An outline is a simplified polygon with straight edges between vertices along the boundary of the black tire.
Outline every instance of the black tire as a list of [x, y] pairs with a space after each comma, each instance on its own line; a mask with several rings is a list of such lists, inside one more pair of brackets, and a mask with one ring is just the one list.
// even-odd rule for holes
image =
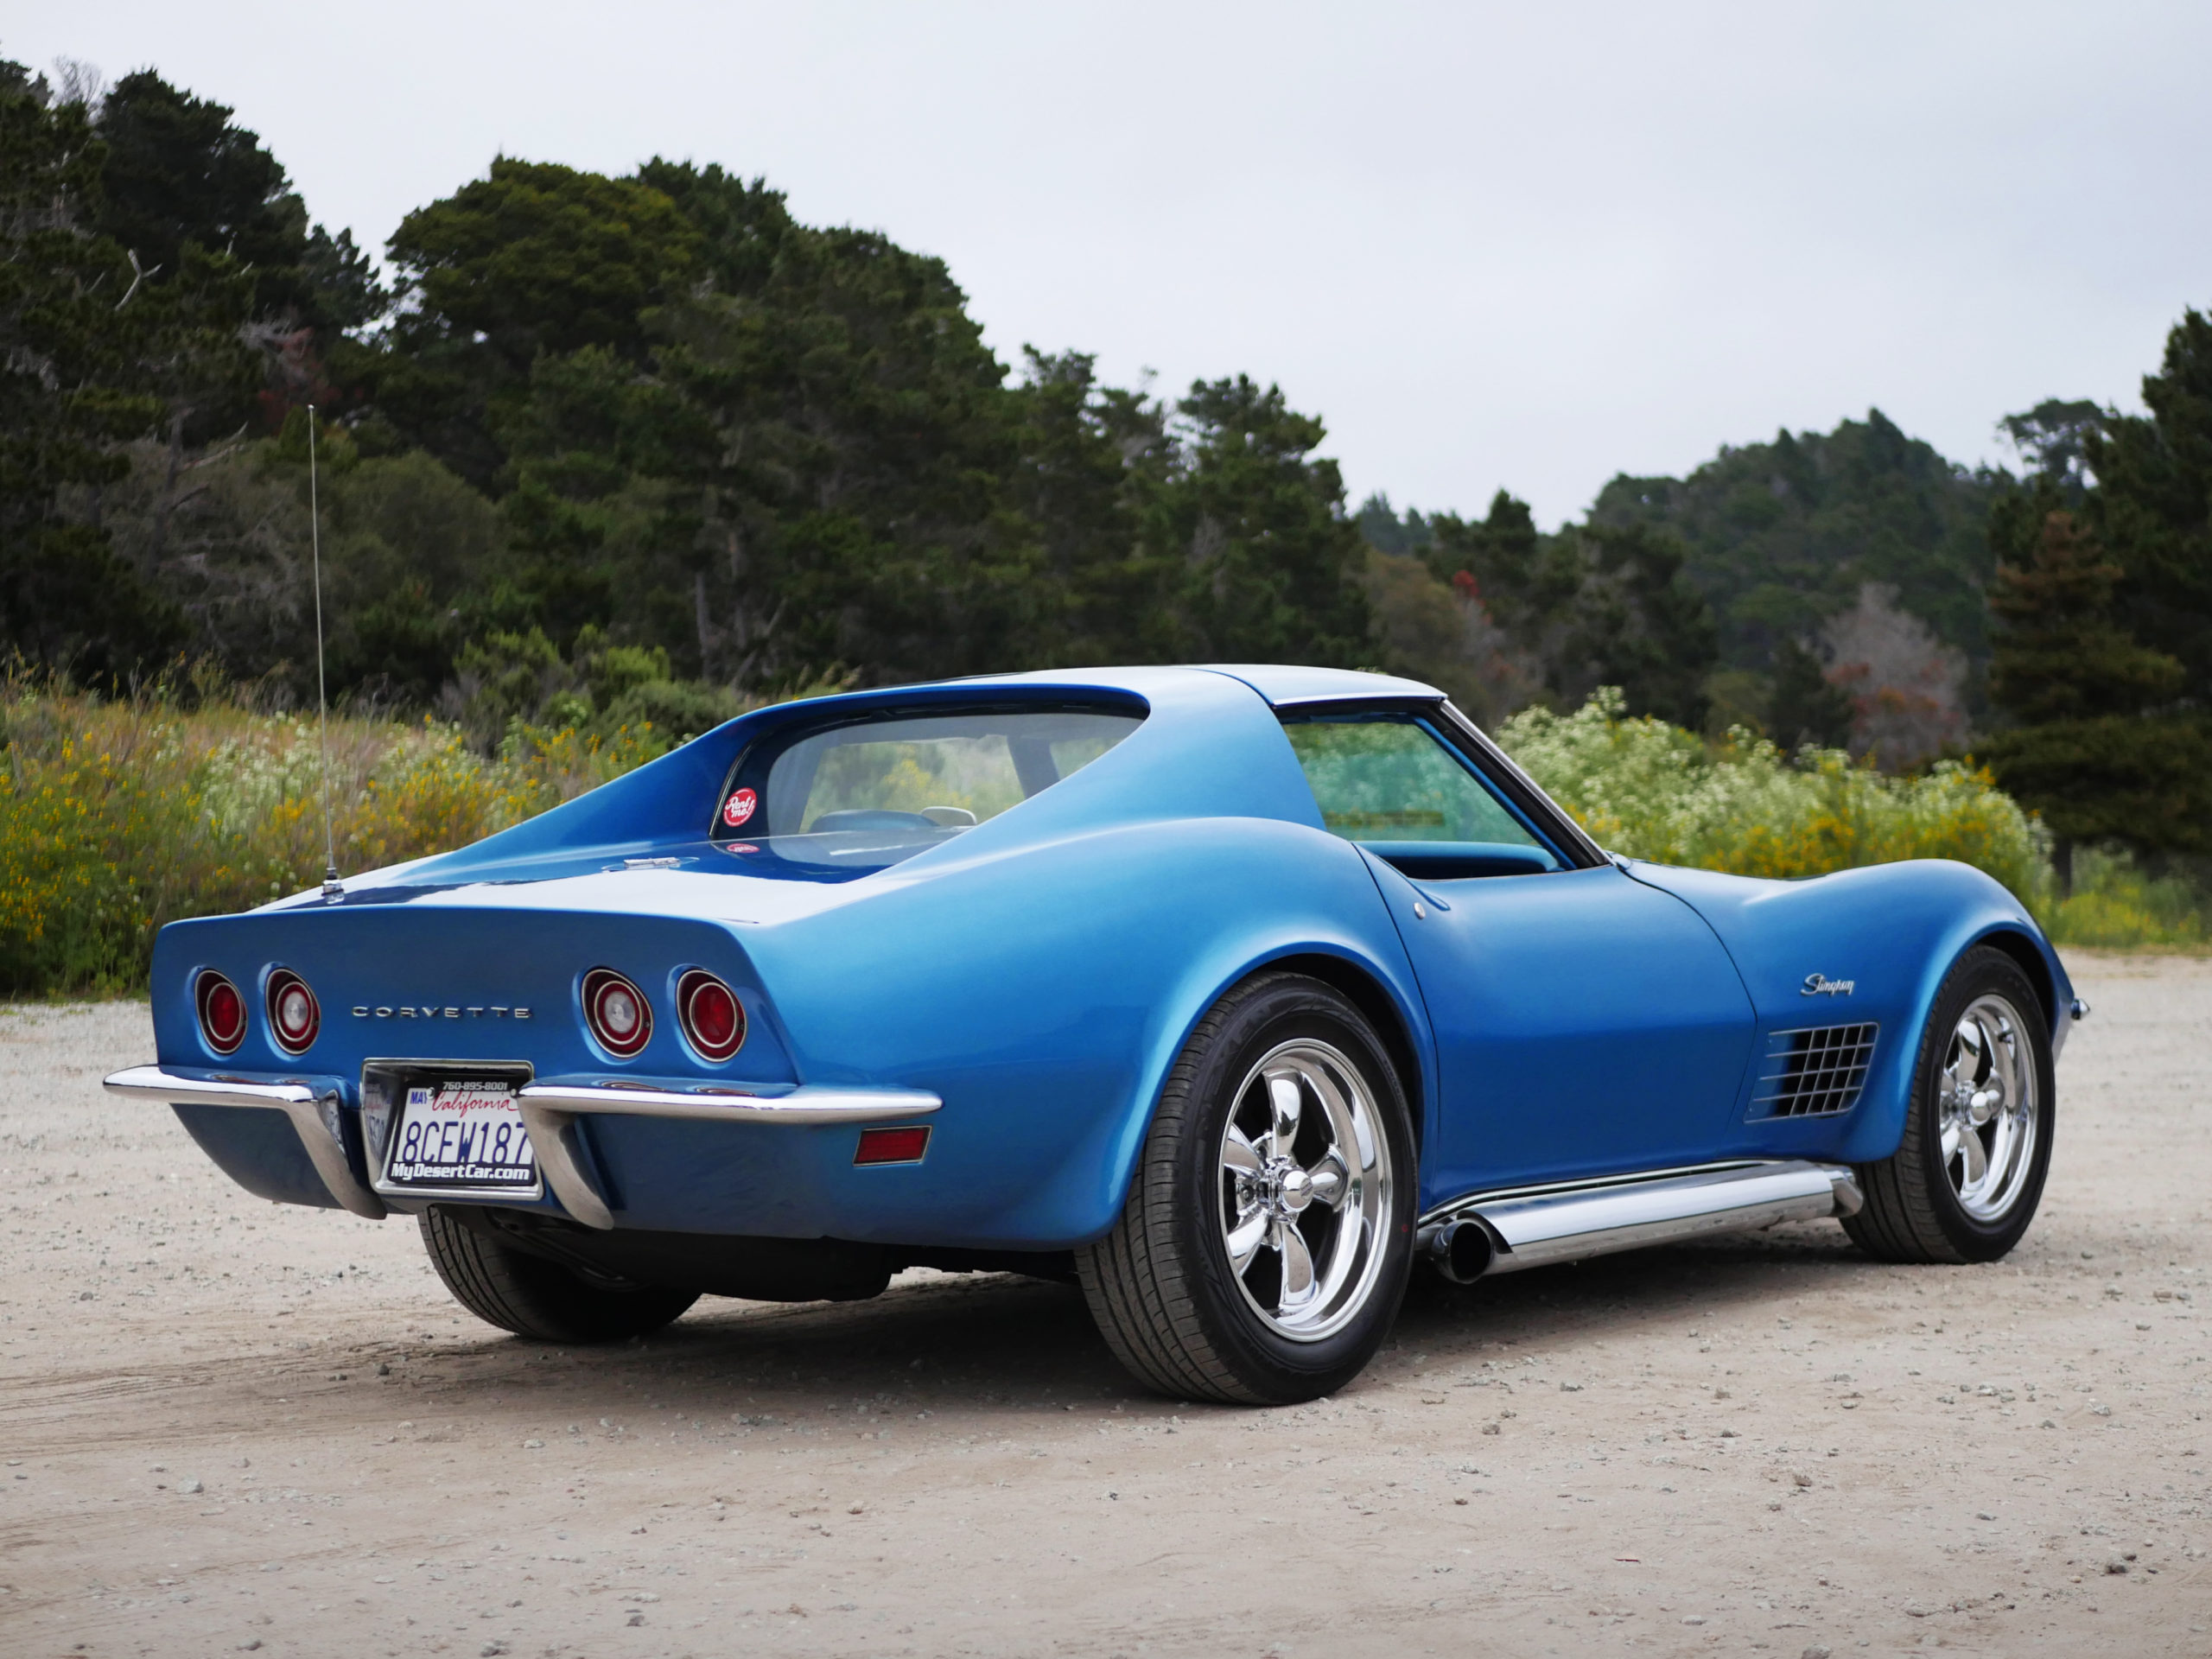
[[430, 1262], [456, 1301], [479, 1319], [521, 1337], [565, 1344], [601, 1344], [648, 1334], [675, 1320], [696, 1300], [698, 1293], [608, 1279], [594, 1283], [560, 1263], [536, 1255], [457, 1219], [442, 1206], [432, 1206], [419, 1217], [421, 1232]]
[[[1872, 1256], [1887, 1262], [1962, 1264], [1999, 1260], [2016, 1245], [2033, 1219], [2046, 1178], [2055, 1133], [2055, 1074], [2043, 1003], [2017, 962], [1997, 948], [1976, 947], [1961, 955], [1935, 998], [1916, 1058], [1912, 1089], [1900, 1145], [1891, 1158], [1857, 1167], [1865, 1205], [1843, 1223], [1851, 1238]], [[2010, 1065], [2032, 1083], [2032, 1143], [2009, 1165], [2017, 1170], [2001, 1208], [1986, 1203], [1979, 1215], [1969, 1208], [1943, 1147], [1947, 1101], [1946, 1069], [1954, 1060], [1970, 1065], [1971, 1055], [1958, 1046], [1958, 1032], [1971, 1010], [1999, 1005], [2013, 1011]]]
[[[1324, 982], [1290, 973], [1268, 973], [1237, 986], [1201, 1020], [1169, 1073], [1122, 1214], [1107, 1236], [1076, 1252], [1078, 1274], [1094, 1319], [1116, 1357], [1145, 1385], [1173, 1398], [1287, 1405], [1339, 1389], [1366, 1365], [1393, 1325], [1409, 1274], [1418, 1170], [1408, 1110], [1401, 1082], [1371, 1025], [1350, 1001]], [[1344, 1061], [1364, 1088], [1363, 1110], [1387, 1157], [1356, 1181], [1336, 1180], [1337, 1200], [1307, 1197], [1287, 1224], [1318, 1230], [1322, 1255], [1294, 1241], [1317, 1286], [1328, 1283], [1320, 1264], [1347, 1262], [1332, 1311], [1306, 1338], [1288, 1338], [1249, 1291], [1254, 1276], [1268, 1271], [1261, 1255], [1274, 1251], [1277, 1315], [1292, 1272], [1285, 1243], [1248, 1255], [1244, 1274], [1233, 1268], [1222, 1217], [1248, 1190], [1224, 1165], [1224, 1140], [1238, 1111], [1250, 1113], [1261, 1062], [1287, 1053]], [[1316, 1134], [1326, 1138], [1334, 1122], [1315, 1094]], [[1305, 1159], [1294, 1130], [1289, 1141], [1294, 1162]]]

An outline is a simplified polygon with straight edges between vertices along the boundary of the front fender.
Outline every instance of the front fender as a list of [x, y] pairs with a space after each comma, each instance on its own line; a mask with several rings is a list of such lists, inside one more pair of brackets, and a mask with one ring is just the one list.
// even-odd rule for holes
[[[1930, 859], [1862, 868], [1804, 880], [1770, 880], [1633, 862], [1630, 874], [1687, 900], [1706, 918], [1734, 959], [1753, 1000], [1762, 1032], [1797, 1025], [1876, 1020], [1884, 1030], [1859, 1106], [1843, 1118], [1777, 1125], [1766, 1132], [1791, 1137], [1783, 1151], [1870, 1164], [1889, 1157], [1900, 1143], [1923, 1031], [1939, 988], [1961, 954], [1980, 943], [1996, 942], [2020, 960], [2042, 994], [2056, 1052], [2072, 1019], [2072, 984], [2044, 934], [2017, 898], [1987, 874], [1963, 863]], [[1848, 996], [1807, 988], [1813, 976], [1853, 984]]]

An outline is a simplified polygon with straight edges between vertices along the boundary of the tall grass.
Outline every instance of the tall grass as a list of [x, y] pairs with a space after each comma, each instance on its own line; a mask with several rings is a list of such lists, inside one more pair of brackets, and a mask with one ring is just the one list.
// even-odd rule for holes
[[2212, 946], [2212, 906], [2201, 883], [2179, 874], [2156, 875], [2144, 871], [2125, 850], [2077, 848], [2074, 859], [2074, 893], [2055, 904], [2044, 919], [2053, 938], [2063, 944], [2139, 950], [2202, 952]]
[[[0, 683], [0, 991], [120, 990], [143, 984], [155, 931], [168, 919], [246, 908], [315, 884], [324, 867], [320, 747], [313, 719], [258, 712], [237, 700], [205, 702], [188, 714], [162, 692], [113, 701], [18, 679]], [[328, 723], [333, 835], [341, 868], [359, 871], [461, 846], [550, 808], [665, 750], [649, 727], [603, 734], [518, 727], [490, 760], [467, 748], [455, 728], [340, 716]]]

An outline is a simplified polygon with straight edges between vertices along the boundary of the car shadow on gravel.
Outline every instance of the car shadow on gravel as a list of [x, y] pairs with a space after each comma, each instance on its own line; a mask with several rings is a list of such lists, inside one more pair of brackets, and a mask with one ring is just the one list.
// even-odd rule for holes
[[[414, 1387], [457, 1408], [527, 1385], [541, 1406], [598, 1416], [645, 1393], [659, 1410], [736, 1414], [805, 1413], [887, 1398], [906, 1412], [947, 1410], [1026, 1417], [1085, 1405], [1165, 1413], [1194, 1407], [1149, 1395], [1122, 1372], [1095, 1330], [1075, 1287], [1001, 1274], [930, 1275], [862, 1303], [779, 1306], [706, 1300], [666, 1332], [611, 1349], [550, 1348], [495, 1338], [409, 1347], [404, 1370]], [[1804, 1227], [1750, 1238], [1643, 1250], [1452, 1287], [1422, 1270], [1386, 1348], [1347, 1393], [1395, 1384], [1415, 1357], [1431, 1366], [1506, 1346], [1537, 1347], [1564, 1362], [1582, 1344], [1657, 1334], [1671, 1325], [1770, 1303], [1782, 1318], [1869, 1274], [1897, 1272], [1859, 1255], [1834, 1230]]]
[[[635, 1420], [639, 1410], [713, 1420], [823, 1421], [834, 1411], [897, 1409], [910, 1424], [917, 1413], [1038, 1420], [1076, 1408], [1163, 1414], [1205, 1408], [1148, 1395], [1122, 1372], [1097, 1334], [1076, 1287], [1003, 1274], [925, 1274], [867, 1302], [783, 1306], [708, 1299], [657, 1336], [607, 1348], [544, 1346], [469, 1328], [430, 1337], [419, 1321], [371, 1335], [358, 1325], [289, 1351], [168, 1365], [159, 1376], [92, 1373], [54, 1377], [16, 1397], [0, 1416], [19, 1431], [41, 1418], [71, 1416], [107, 1395], [194, 1388], [214, 1419], [251, 1421], [275, 1405], [317, 1414], [333, 1427], [458, 1413], [499, 1417]], [[1653, 1338], [1708, 1317], [1771, 1305], [1777, 1317], [1802, 1316], [1867, 1274], [1904, 1272], [1860, 1257], [1834, 1230], [1807, 1226], [1763, 1236], [1643, 1250], [1451, 1287], [1421, 1269], [1390, 1339], [1346, 1395], [1408, 1382], [1415, 1363], [1433, 1368], [1511, 1347], [1568, 1363], [1585, 1344]]]

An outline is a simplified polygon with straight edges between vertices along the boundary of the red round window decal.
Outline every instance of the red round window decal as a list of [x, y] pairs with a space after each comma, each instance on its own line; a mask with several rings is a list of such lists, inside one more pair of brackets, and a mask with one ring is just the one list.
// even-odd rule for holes
[[748, 787], [742, 787], [731, 793], [722, 810], [723, 823], [732, 828], [741, 826], [752, 817], [758, 805], [758, 798], [755, 791]]

